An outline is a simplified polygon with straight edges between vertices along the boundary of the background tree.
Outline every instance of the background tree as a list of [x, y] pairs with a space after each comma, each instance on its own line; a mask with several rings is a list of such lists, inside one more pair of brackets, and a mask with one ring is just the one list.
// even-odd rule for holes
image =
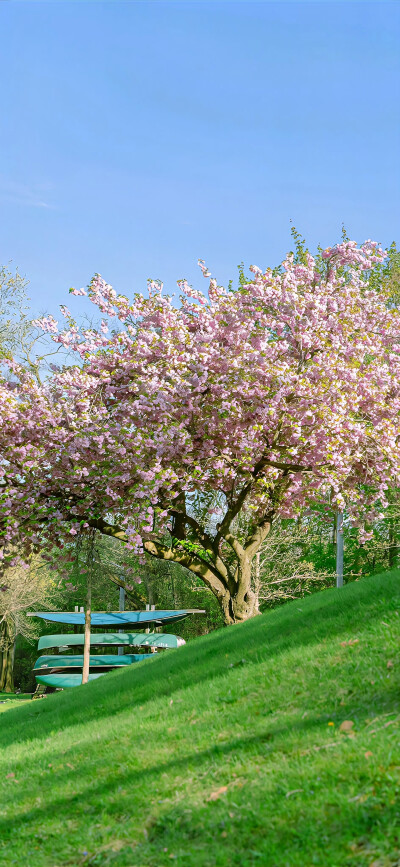
[[0, 359], [7, 355], [15, 354], [19, 347], [30, 324], [27, 316], [28, 302], [26, 291], [28, 284], [27, 279], [20, 274], [17, 269], [14, 273], [3, 265], [0, 265]]
[[0, 577], [0, 691], [14, 692], [14, 660], [17, 636], [32, 640], [37, 634], [37, 627], [33, 621], [25, 615], [34, 608], [53, 607], [57, 594], [56, 584], [48, 569], [39, 556], [33, 556], [28, 563], [22, 561], [15, 557], [15, 565], [9, 565], [2, 570]]
[[[298, 598], [336, 584], [336, 531], [334, 522], [329, 520], [325, 508], [305, 511], [296, 519], [275, 521], [272, 530], [259, 551], [259, 594], [261, 610], [281, 604], [291, 599]], [[369, 538], [360, 543], [358, 532], [351, 527], [345, 516], [344, 528], [345, 550], [345, 579], [347, 583], [365, 576], [389, 570], [397, 566], [397, 538], [394, 534], [398, 518], [398, 504], [394, 500], [394, 493], [389, 488], [388, 495], [389, 504], [382, 517], [369, 526]]]
[[[61, 347], [55, 347], [43, 332], [33, 325], [29, 307], [29, 299], [27, 292], [29, 281], [18, 270], [12, 271], [4, 265], [0, 265], [0, 360], [3, 364], [3, 371], [7, 371], [8, 379], [12, 376], [15, 362], [19, 364], [39, 382], [51, 369], [51, 359], [56, 355], [60, 354]], [[64, 363], [68, 360], [66, 352], [64, 354]], [[6, 365], [11, 359], [12, 365]]]

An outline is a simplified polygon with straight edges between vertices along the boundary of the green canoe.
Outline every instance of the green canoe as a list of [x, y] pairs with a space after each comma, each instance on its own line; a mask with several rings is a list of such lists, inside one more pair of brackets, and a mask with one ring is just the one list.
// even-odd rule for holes
[[[120, 655], [105, 654], [107, 655], [90, 656], [89, 664], [90, 668], [116, 667], [125, 666], [151, 658], [154, 654], [132, 654]], [[46, 655], [38, 658], [34, 667], [34, 672], [45, 669], [82, 668], [83, 664], [83, 655]]]
[[[115, 632], [107, 633], [91, 634], [90, 639], [91, 646], [95, 646], [99, 645], [122, 646], [153, 647], [161, 649], [175, 649], [185, 644], [184, 639], [172, 634], [150, 633], [122, 633]], [[62, 647], [83, 646], [84, 642], [84, 634], [63, 633], [65, 634], [45, 635], [41, 636], [38, 643], [38, 650], [42, 650], [53, 647]]]
[[[80, 686], [82, 682], [82, 673], [62, 674], [58, 674], [36, 675], [36, 681], [46, 686], [57, 688], [66, 688]], [[90, 673], [87, 680], [91, 681], [94, 680], [106, 674], [106, 672], [97, 672], [95, 673]]]

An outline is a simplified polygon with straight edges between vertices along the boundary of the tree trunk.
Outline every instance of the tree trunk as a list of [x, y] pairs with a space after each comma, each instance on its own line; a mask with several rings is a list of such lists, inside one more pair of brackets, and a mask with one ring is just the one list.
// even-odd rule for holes
[[89, 569], [87, 580], [87, 596], [85, 610], [85, 619], [84, 642], [82, 678], [82, 684], [88, 683], [89, 676], [90, 656], [91, 617], [91, 572]]
[[226, 625], [242, 622], [259, 613], [258, 602], [258, 587], [252, 588], [252, 561], [268, 532], [258, 533], [251, 540], [251, 544], [245, 549], [229, 533], [229, 543], [235, 550], [237, 566], [234, 575], [230, 571], [219, 555], [216, 556], [213, 566], [209, 566], [205, 559], [201, 562], [193, 560], [190, 555], [177, 547], [168, 548], [160, 543], [146, 540], [145, 547], [147, 553], [159, 560], [177, 563], [194, 573], [196, 577], [200, 577], [216, 598], [221, 608]]
[[235, 594], [230, 594], [228, 590], [224, 596], [220, 601], [222, 608], [224, 617], [225, 625], [230, 625], [243, 622], [259, 613], [258, 601], [258, 597], [250, 587], [244, 593], [239, 589]]
[[0, 692], [3, 692], [4, 688], [5, 681], [6, 663], [6, 652], [7, 651], [4, 650], [0, 651]]
[[258, 600], [261, 587], [261, 579], [260, 556], [260, 551], [257, 552], [255, 556], [254, 567], [254, 591]]
[[5, 679], [4, 691], [7, 693], [14, 693], [15, 690], [14, 685], [14, 664], [15, 656], [16, 640], [14, 640], [13, 644], [9, 646], [7, 656], [7, 663]]
[[258, 592], [253, 590], [251, 586], [251, 577], [252, 571], [250, 558], [244, 557], [239, 563], [235, 578], [235, 587], [227, 589], [221, 601], [225, 621], [225, 625], [229, 625], [242, 622], [254, 616], [259, 613], [258, 602]]
[[6, 693], [14, 693], [14, 669], [15, 647], [16, 643], [15, 641], [2, 651], [2, 660], [0, 678], [0, 691], [4, 691]]
[[4, 620], [1, 625], [0, 636], [2, 648], [0, 655], [0, 690], [9, 693], [14, 693], [14, 663], [16, 642], [16, 638], [13, 638], [6, 620]]
[[4, 688], [5, 679], [6, 653], [6, 645], [5, 638], [6, 622], [2, 621], [0, 624], [0, 687], [0, 693]]

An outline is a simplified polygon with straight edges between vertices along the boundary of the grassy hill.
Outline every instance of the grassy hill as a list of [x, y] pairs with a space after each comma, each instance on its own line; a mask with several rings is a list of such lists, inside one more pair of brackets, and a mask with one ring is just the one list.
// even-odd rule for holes
[[245, 624], [219, 631], [127, 671], [113, 673], [86, 686], [6, 710], [0, 721], [0, 864], [33, 867], [78, 867], [164, 867], [173, 863], [187, 867], [213, 867], [219, 865], [262, 865], [266, 867], [393, 867], [400, 863], [400, 741], [398, 724], [400, 717], [400, 571], [395, 571], [286, 605]]

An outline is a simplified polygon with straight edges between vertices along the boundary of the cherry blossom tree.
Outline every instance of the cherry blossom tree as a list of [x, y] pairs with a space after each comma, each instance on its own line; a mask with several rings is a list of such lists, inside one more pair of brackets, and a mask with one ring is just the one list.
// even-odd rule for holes
[[1, 400], [4, 423], [0, 435], [2, 486], [1, 502], [5, 556], [16, 535], [37, 546], [47, 539], [67, 551], [69, 538], [92, 528], [121, 540], [134, 551], [181, 564], [201, 578], [220, 603], [227, 624], [243, 620], [258, 612], [258, 599], [252, 583], [252, 564], [276, 517], [293, 517], [299, 510], [330, 502], [329, 509], [345, 509], [348, 517], [360, 530], [387, 507], [386, 491], [399, 477], [400, 343], [400, 314], [370, 279], [374, 268], [380, 268], [386, 254], [371, 240], [360, 246], [348, 239], [314, 257], [306, 252], [299, 258], [290, 253], [278, 270], [251, 268], [253, 278], [235, 291], [218, 286], [201, 260], [200, 267], [209, 284], [207, 296], [180, 280], [180, 302], [164, 294], [161, 282], [149, 281], [148, 297], [138, 294], [130, 302], [96, 274], [86, 293], [104, 317], [100, 328], [79, 328], [66, 307], [62, 308], [66, 324], [62, 329], [50, 315], [39, 323], [59, 344], [76, 354], [77, 366], [58, 371], [43, 385], [11, 362], [15, 386], [2, 382]]

